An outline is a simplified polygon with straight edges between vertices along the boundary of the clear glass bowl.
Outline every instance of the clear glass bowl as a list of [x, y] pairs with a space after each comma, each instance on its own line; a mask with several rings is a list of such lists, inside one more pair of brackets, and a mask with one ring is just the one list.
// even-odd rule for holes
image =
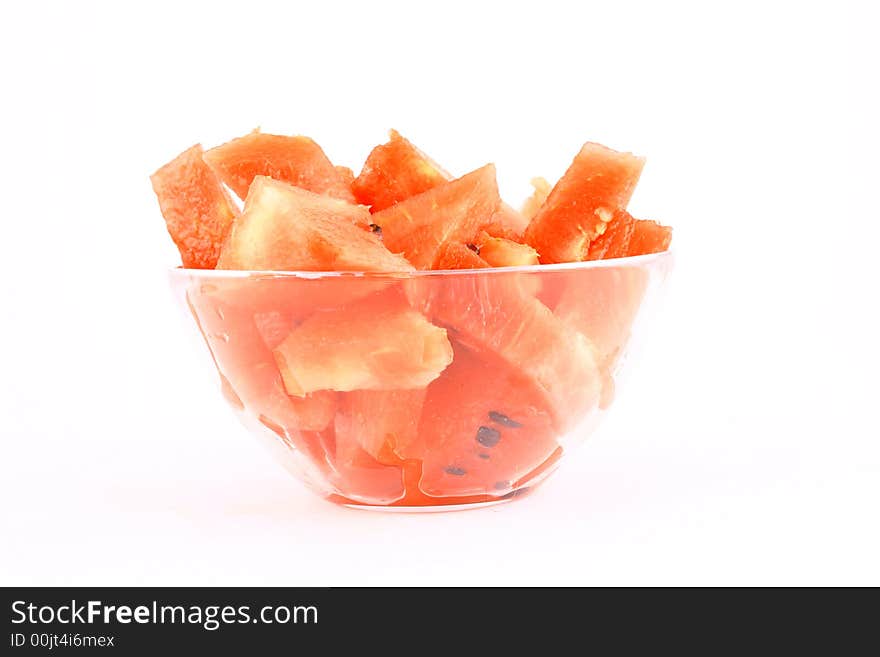
[[513, 499], [546, 479], [573, 448], [585, 441], [613, 400], [617, 378], [633, 335], [641, 331], [645, 311], [671, 270], [673, 255], [666, 253], [594, 262], [509, 268], [390, 274], [322, 272], [248, 272], [176, 269], [171, 272], [172, 288], [191, 312], [217, 366], [222, 393], [247, 426], [270, 447], [280, 462], [317, 494], [337, 503], [369, 508], [419, 510], [462, 508]]

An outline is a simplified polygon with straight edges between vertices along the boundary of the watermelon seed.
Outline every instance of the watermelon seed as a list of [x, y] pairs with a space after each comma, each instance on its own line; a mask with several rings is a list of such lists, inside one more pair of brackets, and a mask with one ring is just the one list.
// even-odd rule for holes
[[456, 476], [462, 476], [466, 474], [466, 470], [462, 468], [454, 466], [449, 466], [445, 468], [445, 473]]
[[474, 244], [468, 242], [467, 247], [478, 255], [480, 254], [480, 247]]
[[498, 430], [490, 427], [480, 426], [477, 432], [476, 439], [483, 446], [490, 448], [494, 447], [501, 440], [501, 435]]
[[478, 454], [479, 459], [480, 458], [486, 460], [490, 458], [490, 456], [488, 453], [482, 452]]
[[497, 490], [503, 490], [510, 487], [510, 482], [508, 481], [499, 481], [494, 484], [494, 488]]
[[507, 427], [514, 428], [519, 428], [523, 426], [522, 424], [499, 412], [491, 411], [487, 414], [492, 421]]
[[381, 240], [382, 237], [382, 229], [379, 225], [371, 223], [369, 227], [373, 233], [377, 235]]

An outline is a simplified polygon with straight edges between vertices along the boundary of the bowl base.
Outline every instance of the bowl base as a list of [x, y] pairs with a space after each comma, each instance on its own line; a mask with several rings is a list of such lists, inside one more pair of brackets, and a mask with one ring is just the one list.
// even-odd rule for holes
[[531, 487], [525, 487], [497, 499], [493, 500], [460, 504], [414, 505], [375, 505], [351, 503], [340, 503], [341, 506], [352, 509], [379, 512], [404, 513], [434, 513], [460, 511], [480, 509], [504, 504], [523, 497], [531, 491]]
[[513, 498], [490, 501], [464, 504], [421, 506], [405, 506], [352, 504], [341, 504], [346, 508], [377, 512], [406, 513], [433, 513], [459, 511], [477, 509], [494, 506], [510, 502]]

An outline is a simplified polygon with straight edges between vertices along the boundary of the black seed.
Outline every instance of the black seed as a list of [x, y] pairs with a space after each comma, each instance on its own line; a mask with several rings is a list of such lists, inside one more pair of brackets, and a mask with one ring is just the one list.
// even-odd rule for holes
[[485, 460], [490, 458], [490, 455], [487, 453], [480, 453], [479, 452], [478, 457]]
[[476, 437], [477, 442], [486, 447], [491, 448], [497, 445], [501, 438], [500, 432], [496, 429], [484, 426], [480, 426], [477, 432]]
[[510, 487], [510, 482], [508, 481], [499, 481], [494, 484], [494, 488], [497, 490], [503, 490]]
[[467, 246], [470, 250], [474, 251], [478, 256], [480, 252], [480, 247], [474, 244], [468, 242]]
[[466, 474], [466, 470], [462, 468], [454, 466], [449, 466], [445, 468], [445, 473], [456, 476], [462, 476]]
[[382, 229], [380, 225], [374, 224], [371, 223], [369, 226], [372, 232], [376, 234], [381, 240], [382, 237]]
[[491, 411], [487, 414], [492, 421], [507, 427], [514, 428], [519, 428], [523, 426], [522, 424], [499, 412], [495, 411]]

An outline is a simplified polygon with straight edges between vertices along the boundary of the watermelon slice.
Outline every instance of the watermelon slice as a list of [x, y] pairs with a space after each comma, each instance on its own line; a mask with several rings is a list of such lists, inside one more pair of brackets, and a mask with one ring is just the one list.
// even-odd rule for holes
[[445, 330], [433, 325], [396, 295], [376, 295], [335, 310], [317, 312], [293, 330], [274, 352], [287, 392], [293, 395], [301, 395], [321, 390], [349, 391], [358, 390], [386, 390], [424, 388], [448, 366], [454, 356]]
[[663, 252], [669, 248], [672, 236], [672, 229], [650, 220], [636, 220], [634, 224], [631, 238], [628, 246], [627, 255], [632, 256]]
[[350, 189], [348, 175], [333, 165], [317, 143], [307, 137], [273, 135], [256, 131], [209, 150], [203, 155], [209, 166], [216, 171], [221, 180], [241, 198], [245, 200], [252, 181], [258, 176], [265, 176], [297, 186], [319, 194], [325, 194], [354, 204], [355, 200]]
[[585, 259], [591, 242], [603, 234], [616, 209], [625, 209], [638, 181], [645, 161], [629, 153], [621, 153], [595, 143], [586, 143], [563, 176], [557, 183], [525, 231], [524, 240], [537, 250], [543, 263], [575, 262]]
[[213, 269], [217, 262], [222, 244], [237, 214], [236, 207], [215, 175], [204, 162], [202, 147], [198, 144], [185, 151], [151, 175], [152, 187], [157, 197], [168, 231], [179, 251], [185, 268]]
[[544, 404], [550, 409], [560, 431], [564, 431], [598, 401], [600, 386], [592, 345], [580, 334], [567, 326], [529, 292], [534, 287], [528, 274], [487, 272], [484, 276], [463, 274], [442, 278], [420, 277], [407, 281], [406, 287], [411, 303], [433, 321], [449, 328], [451, 338], [481, 353], [495, 354], [533, 383], [533, 388], [541, 393], [535, 404]]
[[451, 179], [450, 175], [396, 131], [391, 129], [389, 141], [374, 148], [369, 155], [361, 172], [351, 186], [358, 203], [370, 206], [373, 212], [378, 212], [408, 198], [429, 190]]
[[419, 427], [420, 438], [424, 441], [424, 456], [420, 489], [429, 496], [471, 495], [484, 494], [499, 496], [509, 493], [519, 479], [545, 462], [558, 447], [552, 413], [533, 380], [503, 359], [491, 354], [477, 353], [458, 345], [453, 363], [444, 375], [429, 386]]
[[443, 184], [416, 196], [411, 197], [373, 215], [372, 222], [380, 227], [383, 241], [386, 247], [396, 253], [401, 253], [418, 269], [432, 269], [437, 261], [442, 246], [448, 242], [468, 243], [477, 235], [482, 227], [494, 214], [500, 203], [493, 165], [487, 165], [460, 178]]
[[242, 213], [235, 222], [221, 251], [217, 269], [256, 270], [299, 270], [388, 271], [392, 272], [411, 271], [412, 267], [403, 257], [391, 253], [376, 235], [363, 228], [369, 225], [370, 215], [366, 209], [340, 200], [320, 195], [259, 175], [253, 182]]
[[[394, 130], [390, 130], [390, 141], [374, 148], [369, 155], [361, 173], [351, 187], [359, 203], [371, 206], [371, 212], [378, 212], [418, 194], [425, 192], [453, 179], [451, 175], [433, 160]], [[520, 237], [528, 224], [528, 219], [503, 202], [493, 217], [485, 222], [485, 228], [491, 235], [513, 239]]]
[[379, 462], [384, 464], [399, 465], [402, 459], [421, 456], [414, 448], [418, 438], [418, 425], [426, 392], [426, 388], [410, 390], [360, 390], [340, 394], [341, 400], [339, 413], [336, 417], [335, 429], [338, 443], [359, 445], [362, 449]]

